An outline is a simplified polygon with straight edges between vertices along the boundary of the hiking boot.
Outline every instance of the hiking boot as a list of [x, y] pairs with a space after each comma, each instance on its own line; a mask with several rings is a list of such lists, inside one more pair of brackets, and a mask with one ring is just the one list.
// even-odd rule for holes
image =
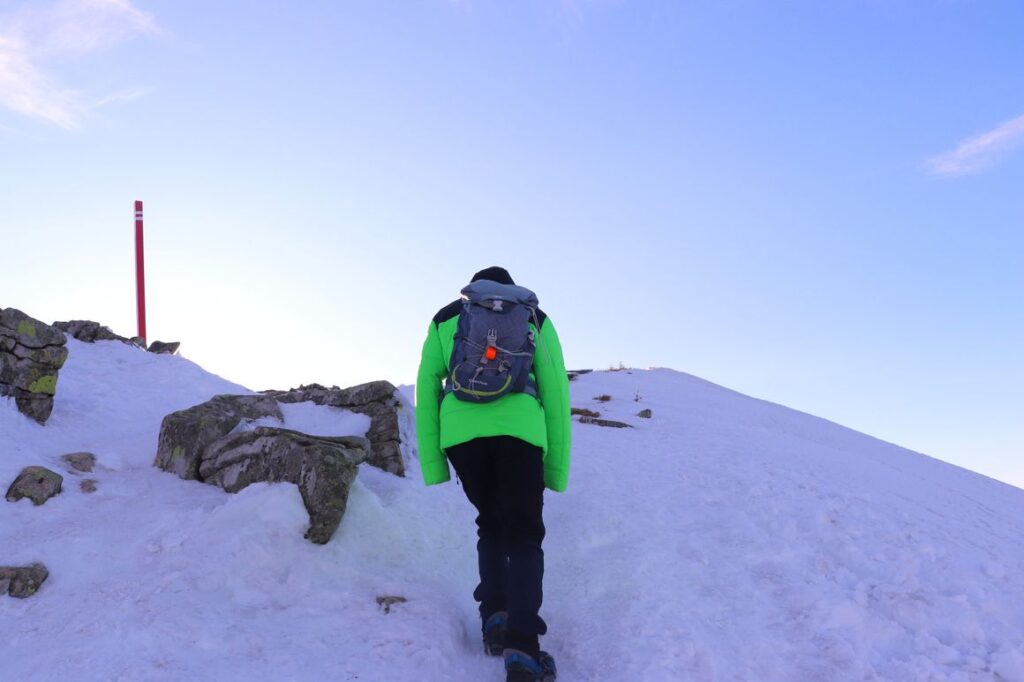
[[506, 682], [554, 682], [557, 674], [554, 659], [546, 652], [540, 651], [536, 658], [524, 652], [513, 649], [505, 649], [504, 654], [504, 660], [506, 672]]
[[483, 623], [482, 632], [485, 651], [488, 655], [495, 656], [501, 656], [504, 650], [507, 631], [508, 612], [504, 611], [499, 611], [494, 613]]

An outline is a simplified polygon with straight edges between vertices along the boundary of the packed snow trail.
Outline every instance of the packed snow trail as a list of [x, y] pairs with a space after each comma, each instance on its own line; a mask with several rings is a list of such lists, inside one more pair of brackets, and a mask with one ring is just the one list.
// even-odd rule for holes
[[[576, 424], [569, 492], [546, 495], [545, 647], [558, 659], [560, 681], [705, 680], [1024, 680], [1024, 492], [816, 418], [747, 397], [671, 370], [598, 372], [572, 382], [573, 404], [634, 425], [630, 430]], [[86, 496], [65, 473], [65, 492], [38, 508], [26, 500], [0, 505], [0, 564], [47, 563], [52, 575], [37, 595], [25, 600], [0, 598], [0, 680], [439, 680], [502, 680], [501, 661], [483, 656], [471, 589], [476, 585], [474, 514], [456, 482], [425, 489], [411, 448], [405, 480], [362, 466], [340, 529], [329, 545], [318, 547], [301, 538], [308, 518], [293, 485], [254, 485], [235, 496], [152, 468], [162, 416], [219, 394], [247, 392], [182, 358], [148, 354], [116, 342], [84, 344], [71, 339], [52, 418], [44, 428], [18, 414], [12, 401], [0, 398], [0, 483], [10, 482], [23, 466], [39, 463], [59, 471], [58, 455], [86, 449], [99, 457], [98, 492]], [[284, 411], [288, 427], [341, 435], [366, 429], [358, 414], [300, 404]], [[375, 600], [386, 594], [406, 597], [386, 615]], [[411, 414], [405, 413], [405, 442], [414, 443]], [[634, 416], [643, 407], [654, 411], [650, 421]]]

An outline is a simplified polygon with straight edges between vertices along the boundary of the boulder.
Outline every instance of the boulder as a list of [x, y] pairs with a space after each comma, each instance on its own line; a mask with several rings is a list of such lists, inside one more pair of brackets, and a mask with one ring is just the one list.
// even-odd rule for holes
[[127, 343], [132, 343], [129, 339], [116, 334], [107, 327], [97, 322], [88, 320], [55, 321], [53, 327], [62, 331], [80, 341], [91, 343], [102, 340], [115, 340]]
[[56, 473], [40, 466], [31, 466], [23, 469], [19, 475], [9, 488], [6, 494], [6, 501], [15, 502], [28, 497], [37, 506], [44, 504], [48, 500], [61, 492], [63, 477]]
[[48, 570], [41, 562], [25, 567], [0, 567], [0, 594], [8, 594], [13, 597], [20, 598], [26, 598], [36, 593], [41, 585], [49, 576]]
[[0, 309], [0, 396], [14, 397], [18, 410], [43, 425], [52, 412], [57, 383], [58, 372], [67, 359], [66, 337], [62, 331], [41, 322], [13, 308]]
[[155, 466], [175, 474], [184, 479], [198, 479], [200, 463], [206, 448], [235, 429], [243, 419], [252, 420], [268, 417], [273, 417], [283, 421], [283, 415], [275, 399], [265, 395], [219, 395], [204, 403], [167, 415], [161, 423]]
[[263, 393], [283, 403], [312, 402], [318, 404], [346, 409], [371, 417], [371, 424], [366, 435], [371, 445], [371, 453], [366, 463], [404, 478], [405, 469], [401, 453], [401, 441], [398, 418], [400, 405], [395, 386], [386, 381], [375, 381], [343, 389], [336, 387], [327, 388], [318, 384], [307, 385], [287, 391], [267, 391]]
[[310, 519], [310, 525], [304, 537], [315, 543], [324, 544], [330, 540], [344, 515], [350, 487], [356, 475], [358, 464], [365, 461], [370, 451], [369, 441], [358, 437], [322, 437], [274, 427], [258, 427], [232, 433], [211, 444], [204, 453], [199, 471], [200, 479], [234, 493], [256, 482], [288, 482], [297, 484]]
[[71, 471], [76, 472], [91, 473], [96, 463], [96, 456], [88, 452], [78, 452], [63, 455], [60, 459], [69, 466]]
[[149, 352], [160, 354], [176, 354], [180, 346], [180, 342], [167, 342], [155, 341], [151, 343], [148, 349]]

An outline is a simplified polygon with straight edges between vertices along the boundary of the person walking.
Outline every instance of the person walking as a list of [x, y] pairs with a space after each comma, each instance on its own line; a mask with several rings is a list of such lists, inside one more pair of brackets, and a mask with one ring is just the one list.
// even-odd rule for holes
[[554, 680], [556, 672], [553, 657], [540, 649], [539, 639], [548, 629], [540, 614], [544, 565], [543, 489], [561, 492], [567, 488], [571, 443], [569, 390], [560, 341], [550, 318], [540, 309], [534, 292], [516, 285], [506, 269], [494, 266], [476, 273], [460, 298], [440, 310], [431, 321], [423, 347], [416, 385], [416, 417], [419, 457], [426, 486], [450, 481], [449, 461], [477, 512], [479, 583], [472, 595], [479, 604], [483, 642], [487, 654], [504, 656], [507, 682], [537, 682]]

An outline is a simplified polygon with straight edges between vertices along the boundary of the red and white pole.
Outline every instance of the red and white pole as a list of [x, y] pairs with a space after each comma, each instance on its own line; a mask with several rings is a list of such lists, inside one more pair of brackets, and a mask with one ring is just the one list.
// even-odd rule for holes
[[136, 199], [135, 204], [136, 287], [137, 304], [138, 336], [142, 339], [144, 344], [147, 344], [145, 298], [144, 250], [143, 239], [143, 202]]

